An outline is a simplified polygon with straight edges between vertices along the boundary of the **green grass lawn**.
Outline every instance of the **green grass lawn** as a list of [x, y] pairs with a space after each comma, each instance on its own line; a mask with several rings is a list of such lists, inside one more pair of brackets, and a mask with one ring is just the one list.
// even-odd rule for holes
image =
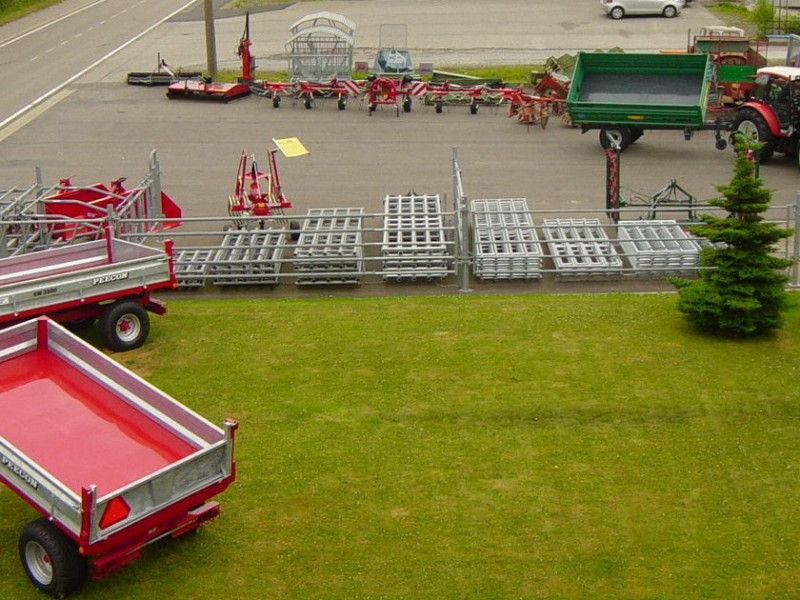
[[[175, 599], [559, 598], [577, 599], [796, 598], [800, 595], [800, 390], [800, 311], [790, 312], [787, 327], [769, 339], [746, 342], [714, 339], [692, 332], [675, 308], [675, 295], [530, 295], [504, 297], [472, 295], [418, 298], [171, 301], [169, 315], [156, 319], [146, 347], [114, 357], [217, 424], [230, 415], [241, 422], [237, 444], [238, 480], [221, 496], [223, 515], [194, 536], [155, 544], [126, 568], [86, 587], [80, 598]], [[39, 598], [19, 567], [15, 539], [34, 511], [5, 488], [0, 488], [0, 598]]]

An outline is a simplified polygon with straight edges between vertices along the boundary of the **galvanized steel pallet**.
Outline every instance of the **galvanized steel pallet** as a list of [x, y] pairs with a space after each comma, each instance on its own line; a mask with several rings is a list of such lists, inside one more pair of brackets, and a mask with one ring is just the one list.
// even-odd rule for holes
[[599, 219], [545, 219], [542, 228], [549, 252], [553, 260], [558, 277], [569, 278], [598, 277], [616, 277], [622, 275], [623, 263], [601, 225]]
[[228, 232], [224, 237], [221, 246], [212, 257], [209, 272], [212, 281], [217, 285], [234, 285], [253, 284], [258, 285], [277, 284], [281, 265], [280, 259], [286, 242], [286, 233], [266, 229], [240, 230]]
[[384, 214], [382, 244], [382, 279], [392, 281], [426, 279], [444, 279], [449, 273], [454, 258], [448, 248], [439, 195], [410, 195], [386, 195], [383, 202]]
[[692, 237], [674, 220], [642, 220], [640, 221], [619, 221], [618, 226], [618, 236], [619, 242], [628, 260], [637, 274], [652, 274], [657, 275], [695, 273], [698, 262], [702, 243], [697, 239]]
[[186, 247], [187, 248], [176, 249], [174, 256], [174, 266], [178, 287], [183, 289], [200, 288], [204, 286], [208, 277], [208, 273], [210, 265], [210, 260], [216, 251], [216, 248], [208, 248]]
[[363, 274], [363, 237], [362, 232], [363, 208], [341, 208], [337, 209], [310, 209], [303, 220], [294, 251], [294, 268], [297, 285], [344, 284], [360, 284]]
[[474, 199], [471, 203], [474, 261], [473, 271], [475, 276], [481, 279], [538, 279], [542, 277], [543, 251], [530, 216], [526, 198], [518, 199]]
[[286, 242], [286, 233], [266, 230], [240, 230], [230, 231], [225, 234], [220, 245], [216, 247], [201, 247], [181, 248], [176, 252], [174, 264], [179, 288], [201, 288], [209, 280], [218, 285], [264, 285], [277, 284], [281, 265], [281, 255]]

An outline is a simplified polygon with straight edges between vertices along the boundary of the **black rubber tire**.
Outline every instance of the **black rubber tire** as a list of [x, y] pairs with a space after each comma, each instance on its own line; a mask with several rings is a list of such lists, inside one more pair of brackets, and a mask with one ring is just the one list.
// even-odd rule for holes
[[435, 104], [435, 112], [438, 114], [442, 113], [443, 109], [443, 102], [441, 101], [436, 101]]
[[314, 105], [312, 97], [306, 96], [304, 100], [304, 106], [306, 110], [310, 110], [312, 109]]
[[143, 307], [134, 301], [126, 300], [121, 300], [105, 308], [99, 319], [99, 328], [101, 339], [104, 345], [111, 350], [121, 352], [134, 349], [143, 345], [149, 334], [150, 326], [148, 313]]
[[19, 555], [24, 569], [29, 578], [38, 589], [52, 596], [63, 596], [77, 591], [85, 582], [88, 572], [88, 564], [85, 557], [81, 556], [77, 544], [57, 527], [45, 518], [41, 518], [27, 524], [22, 530], [19, 539]]
[[343, 98], [339, 98], [337, 102], [337, 106], [338, 110], [345, 110], [346, 106], [346, 100]]
[[280, 107], [281, 99], [279, 96], [274, 96], [272, 99], [273, 108], [278, 108]]
[[662, 14], [666, 18], [673, 18], [677, 16], [677, 9], [673, 6], [666, 6], [663, 10]]
[[477, 114], [479, 106], [477, 102], [471, 102], [469, 108], [470, 114], [474, 115]]
[[635, 127], [631, 128], [631, 142], [629, 143], [634, 143], [644, 135], [644, 130], [638, 127]]
[[410, 97], [406, 97], [403, 101], [403, 111], [407, 113], [411, 112], [412, 106], [412, 100]]
[[600, 129], [599, 140], [602, 147], [607, 150], [611, 148], [612, 144], [608, 138], [609, 134], [619, 145], [620, 152], [624, 151], [632, 142], [633, 138], [633, 133], [629, 127], [622, 126], [620, 127], [609, 127]]
[[612, 19], [617, 20], [622, 19], [625, 15], [625, 11], [620, 7], [614, 7], [609, 14], [609, 15]]
[[764, 162], [771, 158], [774, 152], [774, 140], [768, 125], [763, 117], [754, 109], [745, 107], [736, 112], [732, 129], [733, 133], [731, 137], [742, 136], [764, 144], [760, 151], [760, 162]]

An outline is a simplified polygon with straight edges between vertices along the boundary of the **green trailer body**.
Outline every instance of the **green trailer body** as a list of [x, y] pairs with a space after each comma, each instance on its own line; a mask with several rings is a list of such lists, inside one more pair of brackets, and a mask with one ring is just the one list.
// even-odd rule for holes
[[708, 54], [678, 54], [596, 53], [582, 52], [578, 55], [566, 104], [573, 123], [586, 128], [600, 128], [607, 125], [626, 125], [642, 129], [673, 129], [700, 128], [705, 124], [707, 104], [712, 73]]

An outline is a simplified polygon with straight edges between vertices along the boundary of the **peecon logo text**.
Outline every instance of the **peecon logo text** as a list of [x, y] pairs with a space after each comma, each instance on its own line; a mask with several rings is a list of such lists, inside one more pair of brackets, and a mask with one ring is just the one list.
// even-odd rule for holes
[[39, 482], [23, 469], [17, 465], [4, 455], [0, 453], [0, 465], [6, 468], [33, 488], [38, 490]]
[[130, 273], [126, 271], [127, 272], [122, 272], [96, 277], [92, 279], [92, 285], [99, 285], [113, 282], [128, 279]]

